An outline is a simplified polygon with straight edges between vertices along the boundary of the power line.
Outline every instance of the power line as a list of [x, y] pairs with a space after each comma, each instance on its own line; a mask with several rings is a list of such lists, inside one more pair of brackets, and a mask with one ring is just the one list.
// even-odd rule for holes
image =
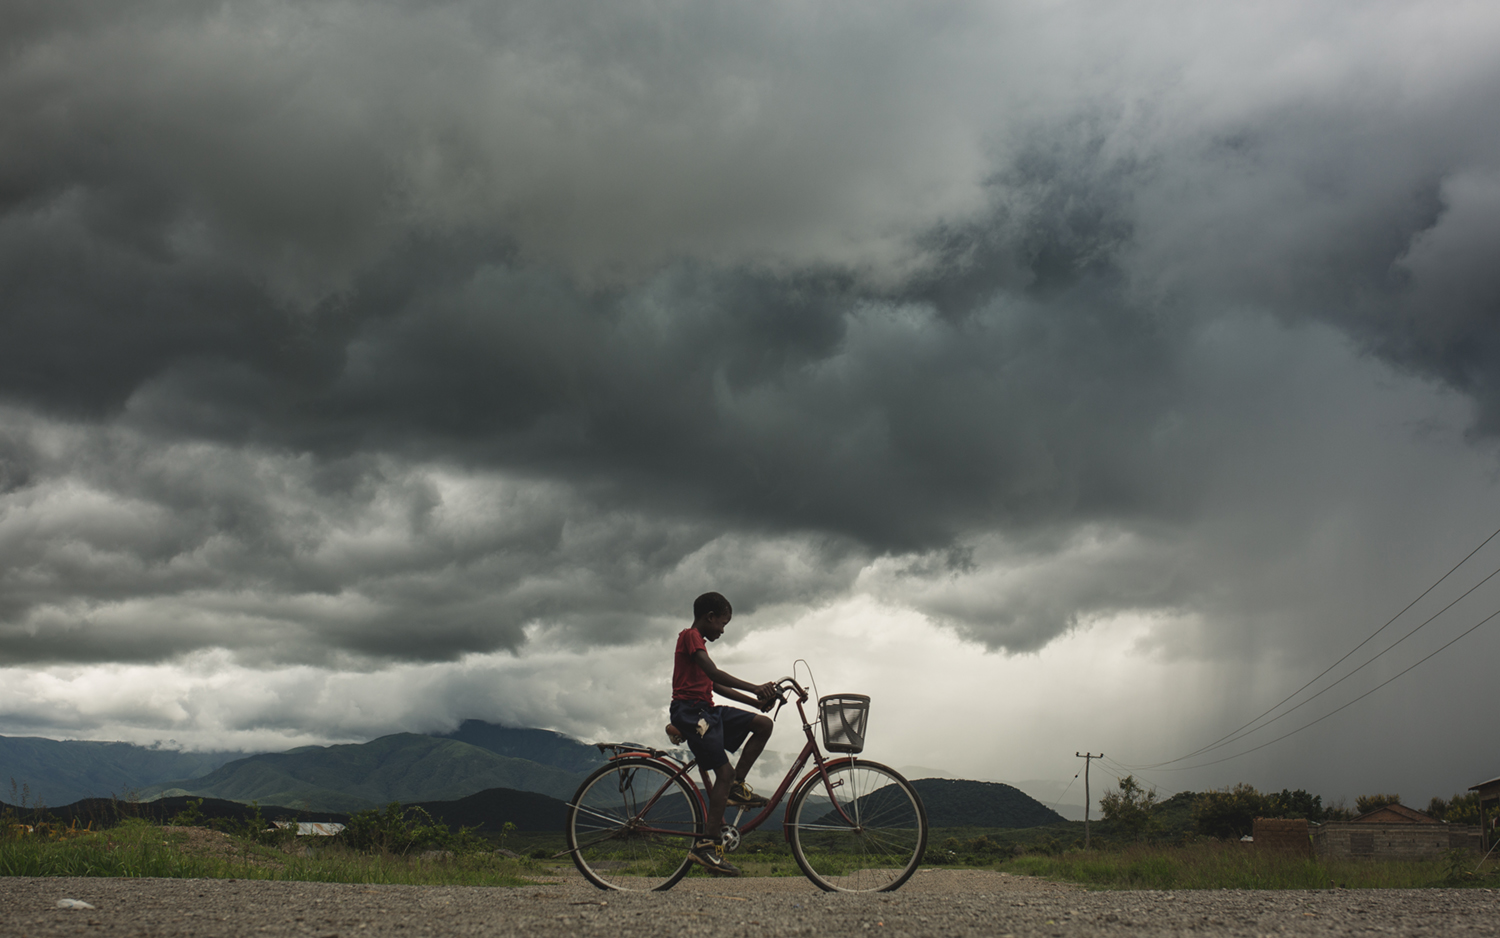
[[1334, 710], [1298, 728], [1252, 748], [1220, 759], [1189, 766], [1182, 766], [1170, 771], [1195, 769], [1230, 761], [1261, 749], [1301, 732], [1331, 717], [1394, 681], [1432, 658], [1499, 615], [1499, 609], [1426, 656], [1380, 684], [1347, 702]]
[[[1252, 733], [1263, 729], [1288, 716], [1332, 690], [1370, 665], [1425, 627], [1466, 597], [1500, 573], [1499, 567], [1447, 605], [1381, 651], [1329, 685], [1284, 712], [1261, 724], [1249, 729], [1243, 728], [1225, 739], [1200, 749], [1197, 754], [1205, 754], [1230, 744]], [[1192, 757], [1186, 756], [1166, 763], [1160, 763], [1145, 768], [1157, 768]]]
[[1142, 767], [1147, 769], [1159, 768], [1183, 761], [1212, 750], [1227, 742], [1239, 737], [1241, 733], [1297, 696], [1330, 672], [1375, 638], [1435, 589], [1489, 543], [1500, 535], [1500, 528], [1497, 529], [1442, 576], [1385, 623], [1348, 652], [1302, 686], [1265, 711], [1246, 723], [1213, 741], [1183, 756]]
[[1164, 785], [1154, 780], [1147, 778], [1129, 766], [1112, 759], [1102, 759], [1103, 764], [1108, 768], [1118, 773], [1120, 777], [1129, 776], [1146, 782], [1151, 786], [1151, 790], [1156, 792], [1160, 795], [1165, 792], [1164, 798], [1170, 798], [1181, 792]]

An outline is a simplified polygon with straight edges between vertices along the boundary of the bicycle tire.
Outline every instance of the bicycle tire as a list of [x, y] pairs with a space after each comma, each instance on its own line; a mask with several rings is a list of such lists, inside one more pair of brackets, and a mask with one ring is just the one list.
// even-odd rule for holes
[[624, 757], [602, 766], [584, 780], [569, 805], [565, 827], [568, 847], [577, 869], [593, 884], [602, 889], [628, 891], [667, 890], [680, 881], [692, 865], [688, 855], [694, 836], [703, 829], [701, 802], [688, 784], [667, 766], [646, 757]]
[[813, 773], [794, 794], [787, 813], [788, 834], [794, 858], [808, 879], [825, 891], [852, 892], [880, 892], [894, 890], [907, 881], [917, 869], [925, 852], [928, 830], [925, 806], [906, 778], [885, 765], [861, 760], [846, 760], [826, 767], [833, 794], [846, 816], [858, 824], [852, 827], [839, 813], [821, 776]]

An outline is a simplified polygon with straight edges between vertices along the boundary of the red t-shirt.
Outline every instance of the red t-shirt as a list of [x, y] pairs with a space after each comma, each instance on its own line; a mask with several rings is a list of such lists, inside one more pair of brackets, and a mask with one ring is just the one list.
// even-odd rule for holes
[[689, 627], [679, 633], [674, 657], [673, 688], [672, 699], [713, 702], [713, 682], [691, 657], [698, 651], [707, 649], [703, 634], [695, 628]]

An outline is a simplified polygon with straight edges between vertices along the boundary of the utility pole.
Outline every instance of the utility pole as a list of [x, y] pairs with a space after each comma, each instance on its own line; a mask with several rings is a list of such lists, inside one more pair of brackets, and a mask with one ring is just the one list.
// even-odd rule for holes
[[1085, 850], [1090, 848], [1090, 819], [1091, 798], [1089, 784], [1089, 767], [1093, 758], [1103, 758], [1105, 754], [1075, 753], [1075, 756], [1086, 760], [1084, 773], [1085, 783]]

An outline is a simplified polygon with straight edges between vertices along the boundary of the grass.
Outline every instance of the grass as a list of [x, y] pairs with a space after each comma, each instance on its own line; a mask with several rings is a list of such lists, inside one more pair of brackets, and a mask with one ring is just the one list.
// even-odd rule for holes
[[99, 832], [83, 832], [57, 838], [33, 835], [13, 836], [0, 842], [0, 876], [28, 876], [220, 878], [378, 884], [520, 886], [529, 884], [526, 876], [546, 875], [535, 861], [506, 859], [486, 852], [433, 857], [359, 853], [338, 847], [320, 847], [313, 856], [297, 856], [246, 840], [233, 840], [234, 854], [227, 856], [202, 855], [187, 848], [188, 835], [136, 820]]
[[1500, 885], [1494, 863], [1478, 874], [1470, 873], [1477, 859], [1464, 852], [1433, 860], [1318, 859], [1260, 852], [1239, 843], [1206, 842], [1175, 846], [1142, 845], [1109, 852], [1072, 850], [1053, 856], [1029, 855], [998, 862], [994, 868], [1014, 873], [1074, 882], [1094, 887], [1124, 889], [1287, 889], [1464, 887]]
[[[563, 849], [561, 834], [509, 835], [506, 846], [527, 856], [516, 860], [485, 851], [405, 856], [388, 853], [361, 853], [317, 839], [303, 839], [294, 854], [247, 838], [158, 826], [138, 819], [101, 831], [10, 829], [11, 836], [0, 840], [0, 876], [78, 876], [203, 878], [429, 885], [525, 886], [569, 860], [555, 857]], [[1476, 858], [1466, 853], [1425, 861], [1319, 860], [1258, 852], [1244, 844], [1212, 841], [1173, 845], [1142, 845], [1100, 850], [1065, 849], [997, 858], [973, 856], [945, 864], [946, 852], [930, 847], [924, 864], [990, 869], [1108, 889], [1262, 889], [1399, 888], [1500, 886], [1500, 865], [1491, 860], [1478, 875], [1471, 872]], [[749, 876], [802, 876], [778, 832], [750, 834], [732, 860]]]

